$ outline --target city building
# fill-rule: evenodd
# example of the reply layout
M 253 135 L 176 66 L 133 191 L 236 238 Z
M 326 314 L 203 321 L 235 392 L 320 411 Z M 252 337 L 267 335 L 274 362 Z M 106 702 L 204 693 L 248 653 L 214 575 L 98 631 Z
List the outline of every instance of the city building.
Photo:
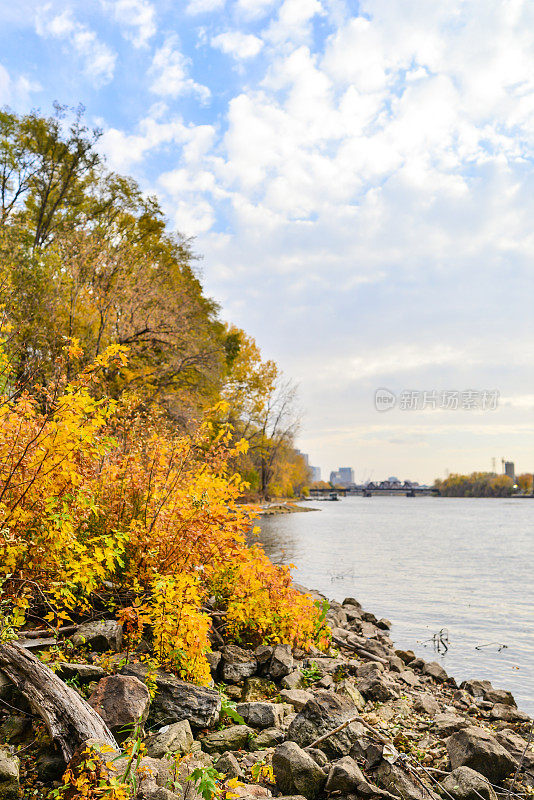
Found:
M 321 481 L 321 468 L 319 467 L 314 466 L 310 466 L 311 474 L 311 478 L 312 482 L 317 482 Z
M 309 455 L 300 451 L 299 449 L 295 448 L 295 450 L 296 454 L 301 456 L 304 460 L 307 467 L 309 467 L 310 466 L 309 461 Z
M 336 471 L 332 471 L 330 474 L 330 483 L 333 485 L 346 486 L 354 484 L 354 472 L 353 468 L 347 467 L 341 467 Z
M 515 466 L 514 462 L 506 461 L 504 464 L 504 474 L 511 478 L 515 483 Z

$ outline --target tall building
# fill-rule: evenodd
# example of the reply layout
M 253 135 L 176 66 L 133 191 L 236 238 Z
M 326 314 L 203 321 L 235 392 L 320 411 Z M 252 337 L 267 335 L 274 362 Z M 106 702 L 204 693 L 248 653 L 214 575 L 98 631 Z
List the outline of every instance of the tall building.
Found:
M 307 467 L 309 467 L 310 466 L 309 461 L 309 455 L 300 451 L 300 450 L 295 448 L 295 452 L 303 458 Z
M 511 478 L 514 482 L 515 480 L 515 466 L 514 462 L 512 462 L 508 461 L 504 463 L 504 474 Z
M 311 478 L 312 482 L 317 482 L 321 481 L 321 468 L 319 467 L 314 466 L 310 466 L 311 474 Z
M 334 485 L 346 486 L 350 484 L 354 484 L 354 472 L 353 468 L 347 467 L 341 467 L 336 471 L 332 471 L 330 474 L 330 483 Z

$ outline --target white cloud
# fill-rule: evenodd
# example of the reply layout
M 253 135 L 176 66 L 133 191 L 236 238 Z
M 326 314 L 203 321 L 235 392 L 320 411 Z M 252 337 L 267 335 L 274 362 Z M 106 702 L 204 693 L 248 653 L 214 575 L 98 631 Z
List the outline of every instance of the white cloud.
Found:
M 162 97 L 170 97 L 174 98 L 189 94 L 197 94 L 203 103 L 209 100 L 211 93 L 207 87 L 197 83 L 189 76 L 189 70 L 191 63 L 178 48 L 178 42 L 176 37 L 170 36 L 161 47 L 156 50 L 150 70 L 152 81 L 150 88 L 152 92 Z
M 187 13 L 194 15 L 208 13 L 220 10 L 224 8 L 226 0 L 190 0 L 187 6 Z
M 211 45 L 224 53 L 232 56 L 236 59 L 247 59 L 258 55 L 262 48 L 264 43 L 260 38 L 251 34 L 245 34 L 239 31 L 230 31 L 219 34 L 211 39 Z
M 31 102 L 30 98 L 33 93 L 38 91 L 42 88 L 39 83 L 30 80 L 25 76 L 12 77 L 4 66 L 0 63 L 0 106 L 7 105 L 13 106 L 17 108 L 25 108 Z
M 56 15 L 51 14 L 51 5 L 46 5 L 37 13 L 36 24 L 36 30 L 39 36 L 56 38 L 66 41 L 71 48 L 77 53 L 84 65 L 84 72 L 94 85 L 98 87 L 110 82 L 113 77 L 116 59 L 116 55 L 105 43 L 101 42 L 96 33 L 74 18 L 71 11 L 67 9 Z
M 153 4 L 147 0 L 101 0 L 102 4 L 106 10 L 114 16 L 123 29 L 125 37 L 131 41 L 135 47 L 145 47 L 156 32 L 155 9 Z

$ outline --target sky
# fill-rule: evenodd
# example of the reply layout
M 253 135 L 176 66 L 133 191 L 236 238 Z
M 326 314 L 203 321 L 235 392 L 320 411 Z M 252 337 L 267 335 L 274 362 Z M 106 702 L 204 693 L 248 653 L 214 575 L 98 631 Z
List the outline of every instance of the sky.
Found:
M 172 228 L 193 237 L 206 292 L 220 301 L 222 317 L 244 328 L 298 385 L 302 422 L 297 444 L 326 475 L 337 466 L 354 466 L 357 480 L 397 477 L 429 482 L 450 472 L 499 469 L 502 457 L 515 461 L 517 472 L 534 471 L 534 4 L 529 0 L 361 0 L 53 0 L 0 2 L 0 103 L 22 113 L 36 107 L 50 113 L 53 101 L 86 107 L 87 120 L 103 130 L 99 146 L 113 170 L 133 175 L 147 192 L 157 193 Z M 394 407 L 375 408 L 376 389 L 394 394 Z

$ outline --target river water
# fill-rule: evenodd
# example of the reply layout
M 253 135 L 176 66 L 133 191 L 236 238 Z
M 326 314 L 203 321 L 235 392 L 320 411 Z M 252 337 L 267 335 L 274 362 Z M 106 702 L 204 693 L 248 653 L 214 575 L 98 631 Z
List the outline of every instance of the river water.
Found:
M 347 595 L 357 598 L 365 609 L 394 623 L 390 634 L 398 647 L 411 649 L 427 660 L 438 660 L 457 681 L 469 678 L 490 679 L 496 688 L 511 689 L 521 710 L 534 715 L 534 499 L 482 499 L 419 497 L 350 497 L 336 502 L 310 502 L 305 505 L 317 511 L 261 518 L 259 538 L 273 562 L 294 564 L 294 580 L 341 602 Z M 449 650 L 444 654 L 436 653 L 431 638 L 443 628 L 448 632 Z

